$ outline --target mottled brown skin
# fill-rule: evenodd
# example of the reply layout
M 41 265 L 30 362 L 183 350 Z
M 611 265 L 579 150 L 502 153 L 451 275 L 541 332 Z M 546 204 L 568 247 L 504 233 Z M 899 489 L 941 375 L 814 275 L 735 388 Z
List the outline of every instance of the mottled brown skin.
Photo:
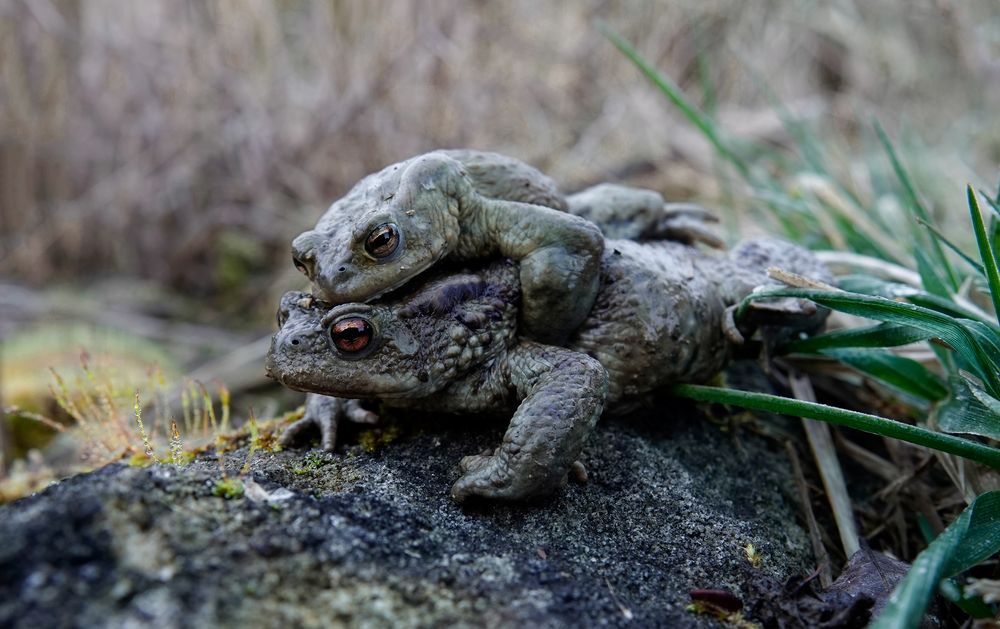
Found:
M 730 344 L 722 330 L 726 311 L 756 287 L 768 283 L 766 268 L 773 266 L 819 280 L 829 280 L 826 270 L 808 252 L 778 240 L 747 241 L 726 256 L 708 254 L 693 247 L 673 242 L 608 241 L 600 268 L 600 289 L 591 312 L 563 348 L 521 338 L 517 330 L 520 289 L 517 265 L 498 261 L 471 272 L 438 276 L 380 302 L 330 307 L 303 293 L 287 293 L 278 316 L 282 323 L 268 355 L 267 373 L 292 388 L 336 397 L 345 417 L 355 408 L 341 398 L 378 398 L 385 406 L 459 413 L 515 413 L 502 443 L 492 454 L 466 457 L 451 495 L 460 502 L 470 496 L 517 500 L 552 492 L 563 483 L 593 425 L 605 409 L 622 410 L 643 395 L 670 383 L 703 381 L 718 372 L 730 357 Z M 362 351 L 341 352 L 329 331 L 340 323 L 361 318 L 371 323 L 372 338 Z M 796 327 L 811 330 L 822 323 L 822 315 L 803 311 Z M 286 444 L 317 422 L 308 416 L 285 434 Z M 336 417 L 320 431 L 335 430 Z
M 330 303 L 367 302 L 404 284 L 445 258 L 462 261 L 505 257 L 519 261 L 523 296 L 521 323 L 523 335 L 542 342 L 561 344 L 584 319 L 596 294 L 599 263 L 604 241 L 598 228 L 608 226 L 604 235 L 622 238 L 667 238 L 685 242 L 701 241 L 718 247 L 718 240 L 704 228 L 704 222 L 713 218 L 702 210 L 665 204 L 661 196 L 653 191 L 606 184 L 564 198 L 553 180 L 521 161 L 495 153 L 469 150 L 442 150 L 411 158 L 366 177 L 327 210 L 314 229 L 297 236 L 292 246 L 295 265 L 313 281 L 313 295 Z M 370 235 L 386 224 L 394 225 L 399 237 L 393 253 L 380 258 L 365 247 Z

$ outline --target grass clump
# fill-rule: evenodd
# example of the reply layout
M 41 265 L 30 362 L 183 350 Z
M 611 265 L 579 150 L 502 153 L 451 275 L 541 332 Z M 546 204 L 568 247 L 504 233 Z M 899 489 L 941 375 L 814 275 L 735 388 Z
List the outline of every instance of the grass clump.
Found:
M 675 386 L 676 395 L 819 420 L 922 446 L 933 454 L 920 465 L 936 461 L 951 479 L 954 487 L 942 504 L 964 499 L 968 506 L 915 560 L 913 573 L 896 589 L 889 607 L 876 622 L 877 627 L 915 626 L 936 590 L 974 617 L 988 617 L 997 611 L 965 591 L 953 577 L 967 571 L 1000 550 L 1000 500 L 988 489 L 1000 487 L 1000 240 L 1000 189 L 994 195 L 964 186 L 971 227 L 965 234 L 952 221 L 942 230 L 884 128 L 876 122 L 872 129 L 889 173 L 870 161 L 867 186 L 841 173 L 858 171 L 857 167 L 835 170 L 822 142 L 775 103 L 794 145 L 786 149 L 735 142 L 670 79 L 662 75 L 622 37 L 603 24 L 601 30 L 711 144 L 719 161 L 729 167 L 745 197 L 763 210 L 758 215 L 795 241 L 817 249 L 828 264 L 848 270 L 835 290 L 795 285 L 763 289 L 745 299 L 741 312 L 754 300 L 784 297 L 807 299 L 851 318 L 840 318 L 840 327 L 815 337 L 796 340 L 782 348 L 784 368 L 796 370 L 809 363 L 814 377 L 847 385 L 859 394 L 867 387 L 897 410 L 898 419 L 833 407 L 807 400 L 694 385 Z M 887 460 L 869 451 L 863 457 L 892 483 L 910 474 L 898 453 Z M 943 506 L 928 513 L 936 519 Z M 914 522 L 913 512 L 900 516 Z M 899 450 L 887 443 L 891 455 Z M 860 446 L 849 448 L 857 456 Z
M 109 463 L 122 461 L 132 466 L 145 467 L 155 464 L 186 465 L 200 452 L 214 444 L 219 452 L 233 447 L 249 433 L 250 447 L 243 469 L 248 473 L 253 456 L 260 450 L 273 451 L 279 448 L 275 431 L 280 421 L 269 422 L 263 431 L 252 412 L 245 428 L 232 432 L 230 394 L 223 384 L 212 391 L 201 382 L 187 381 L 177 387 L 168 387 L 162 371 L 150 369 L 142 386 L 121 376 L 119 370 L 83 353 L 80 359 L 80 370 L 70 377 L 55 369 L 50 369 L 52 398 L 59 413 L 54 417 L 13 407 L 4 408 L 5 414 L 36 425 L 63 437 L 64 446 L 72 449 L 71 456 L 63 455 L 58 463 L 50 463 L 39 453 L 12 462 L 10 469 L 0 468 L 0 502 L 6 502 L 42 488 L 61 477 L 91 470 Z M 173 407 L 182 411 L 179 418 L 172 416 Z M 140 390 L 152 391 L 148 402 Z

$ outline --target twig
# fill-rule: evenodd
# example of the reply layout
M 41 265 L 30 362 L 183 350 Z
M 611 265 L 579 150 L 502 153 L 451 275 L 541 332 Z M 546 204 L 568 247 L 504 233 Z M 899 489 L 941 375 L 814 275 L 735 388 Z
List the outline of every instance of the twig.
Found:
M 621 603 L 616 594 L 607 577 L 605 577 L 604 580 L 611 596 L 614 602 L 626 620 L 632 620 L 634 616 L 633 612 L 627 607 Z
M 792 468 L 806 520 L 810 540 L 818 566 L 818 573 L 822 587 L 826 589 L 832 582 L 832 575 L 829 556 L 823 543 L 821 533 L 812 508 L 808 487 L 802 469 L 797 452 L 791 442 L 786 441 L 785 446 Z
M 898 468 L 889 461 L 865 448 L 844 437 L 838 433 L 834 437 L 838 447 L 853 460 L 870 472 L 889 482 L 893 481 L 898 475 Z
M 825 424 L 803 419 L 803 425 L 819 470 L 837 525 L 845 555 L 848 559 L 860 548 L 858 531 L 853 516 L 851 502 L 841 468 L 837 459 L 829 426 Z M 799 374 L 792 373 L 789 378 L 794 396 L 804 401 L 815 402 L 815 396 L 808 378 Z
M 7 283 L 0 283 L 0 311 L 5 321 L 34 321 L 41 317 L 89 321 L 93 323 L 125 330 L 138 336 L 185 346 L 220 348 L 229 348 L 248 343 L 248 337 L 220 328 L 198 324 L 166 321 L 160 318 L 140 313 L 108 308 L 106 304 L 84 299 L 67 299 L 59 295 L 44 291 L 38 291 Z

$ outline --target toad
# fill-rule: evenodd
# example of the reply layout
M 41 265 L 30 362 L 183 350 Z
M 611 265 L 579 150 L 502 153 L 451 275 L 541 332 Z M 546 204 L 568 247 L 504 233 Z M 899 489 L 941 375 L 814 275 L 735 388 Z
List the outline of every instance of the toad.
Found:
M 672 383 L 705 381 L 722 369 L 731 355 L 734 341 L 752 332 L 753 320 L 741 321 L 738 333 L 730 329 L 733 307 L 756 287 L 770 282 L 765 269 L 774 266 L 815 280 L 828 281 L 828 273 L 810 252 L 781 240 L 749 240 L 724 255 L 677 242 L 608 240 L 600 260 L 598 290 L 593 306 L 562 347 L 540 343 L 520 335 L 517 322 L 523 302 L 523 273 L 516 262 L 502 259 L 464 270 L 441 269 L 374 303 L 349 303 L 333 306 L 304 293 L 286 293 L 279 311 L 280 329 L 273 338 L 267 361 L 268 374 L 290 388 L 330 396 L 321 400 L 331 405 L 319 426 L 326 440 L 339 419 L 368 412 L 358 406 L 357 399 L 377 399 L 386 407 L 479 415 L 487 413 L 512 416 L 502 442 L 493 452 L 464 457 L 450 495 L 459 502 L 471 497 L 518 500 L 551 493 L 562 485 L 601 413 L 625 411 L 648 393 Z M 826 314 L 808 302 L 798 302 L 768 328 L 774 334 L 799 334 L 820 328 Z M 316 424 L 317 415 L 308 415 L 286 431 L 286 444 Z
M 609 236 L 628 238 L 666 238 L 683 242 L 704 242 L 716 247 L 721 243 L 703 227 L 712 216 L 687 204 L 666 204 L 657 192 L 605 183 L 564 199 L 553 180 L 521 161 L 495 153 L 469 150 L 443 150 L 425 154 L 389 166 L 365 178 L 328 209 L 314 228 L 293 239 L 293 264 L 312 281 L 314 296 L 331 303 L 367 302 L 401 286 L 444 259 L 464 261 L 503 257 L 518 261 L 522 301 L 520 312 L 522 335 L 542 342 L 560 345 L 583 321 L 596 297 L 604 238 L 595 223 L 609 227 Z

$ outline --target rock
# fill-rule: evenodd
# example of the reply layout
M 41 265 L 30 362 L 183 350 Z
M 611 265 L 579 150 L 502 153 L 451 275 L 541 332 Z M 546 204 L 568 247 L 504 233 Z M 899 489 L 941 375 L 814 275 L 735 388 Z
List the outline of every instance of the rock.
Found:
M 471 426 L 459 420 L 408 418 L 403 435 L 372 453 L 355 444 L 335 454 L 298 450 L 255 454 L 242 497 L 227 500 L 212 494 L 220 475 L 217 459 L 209 453 L 182 467 L 164 465 L 140 468 L 117 464 L 63 481 L 41 493 L 0 508 L 0 626 L 323 626 L 342 624 L 357 626 L 717 626 L 717 621 L 685 611 L 691 588 L 724 588 L 749 603 L 760 581 L 777 582 L 813 569 L 806 536 L 798 526 L 788 463 L 779 445 L 743 431 L 735 435 L 721 431 L 684 402 L 660 399 L 656 410 L 601 422 L 583 454 L 589 482 L 568 485 L 557 497 L 531 505 L 479 504 L 460 508 L 447 495 L 461 457 L 498 444 L 503 423 Z M 229 476 L 236 476 L 246 457 L 245 449 L 224 456 Z M 743 553 L 749 542 L 765 557 L 760 568 L 751 567 Z

